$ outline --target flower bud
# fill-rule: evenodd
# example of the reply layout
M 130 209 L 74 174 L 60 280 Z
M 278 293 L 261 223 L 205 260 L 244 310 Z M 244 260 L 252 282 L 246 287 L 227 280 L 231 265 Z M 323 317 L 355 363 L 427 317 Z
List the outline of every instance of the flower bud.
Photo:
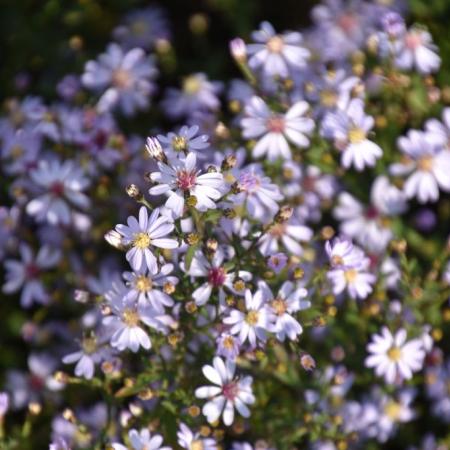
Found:
M 118 232 L 114 230 L 109 230 L 104 236 L 105 240 L 112 246 L 120 250 L 121 250 L 125 249 L 122 243 L 122 237 Z
M 162 148 L 157 138 L 153 137 L 148 137 L 147 140 L 146 149 L 151 157 L 157 161 L 166 163 L 167 161 L 167 157 Z
M 237 159 L 235 155 L 230 155 L 226 157 L 225 157 L 222 163 L 221 167 L 222 171 L 227 171 L 235 167 L 236 163 L 237 163 Z
M 291 217 L 293 213 L 293 209 L 292 207 L 288 205 L 283 205 L 278 212 L 275 217 L 275 222 L 280 223 L 282 223 L 288 221 Z
M 237 63 L 241 64 L 246 62 L 247 58 L 247 51 L 245 43 L 242 38 L 235 38 L 230 41 L 229 46 L 230 52 L 233 57 Z
M 86 304 L 89 300 L 89 292 L 88 292 L 84 290 L 77 289 L 74 291 L 74 295 L 73 297 L 75 301 L 79 303 Z
M 134 184 L 131 184 L 126 187 L 126 192 L 129 197 L 133 199 L 137 199 L 141 197 L 142 197 L 142 195 L 138 186 Z

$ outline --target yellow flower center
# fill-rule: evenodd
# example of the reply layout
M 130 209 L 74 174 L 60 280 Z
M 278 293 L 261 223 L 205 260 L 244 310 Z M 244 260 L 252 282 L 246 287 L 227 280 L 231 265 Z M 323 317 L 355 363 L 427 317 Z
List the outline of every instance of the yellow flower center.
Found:
M 350 269 L 350 270 L 345 271 L 345 278 L 347 282 L 348 283 L 352 283 L 355 281 L 358 274 L 357 270 L 354 269 Z
M 271 227 L 269 231 L 270 235 L 276 237 L 280 238 L 281 237 L 285 234 L 286 226 L 286 224 L 282 223 L 278 223 L 271 226 Z
M 223 345 L 225 349 L 231 350 L 234 346 L 234 338 L 231 336 L 227 336 L 223 341 Z
M 281 316 L 282 315 L 287 311 L 287 306 L 286 301 L 280 298 L 277 298 L 271 301 L 271 305 L 277 315 Z
M 175 136 L 172 140 L 172 145 L 175 151 L 179 152 L 184 151 L 187 149 L 187 141 L 184 137 L 180 136 Z
M 282 38 L 280 36 L 276 35 L 269 39 L 267 43 L 267 47 L 270 52 L 275 53 L 280 53 L 282 50 L 284 46 L 284 42 Z
M 134 327 L 138 325 L 140 318 L 139 320 L 139 315 L 135 309 L 127 308 L 123 311 L 122 318 L 124 323 L 129 327 Z
M 203 447 L 203 442 L 200 440 L 195 440 L 191 443 L 190 448 L 190 450 L 203 450 L 204 446 Z
M 132 81 L 132 79 L 131 75 L 127 70 L 121 69 L 117 69 L 113 72 L 112 79 L 112 84 L 116 87 L 123 89 L 129 87 Z
M 323 106 L 330 108 L 336 105 L 337 101 L 337 94 L 333 91 L 329 89 L 324 89 L 320 94 L 320 101 Z
M 398 362 L 401 358 L 401 349 L 398 347 L 394 346 L 388 350 L 387 354 L 390 360 L 396 362 Z
M 143 275 L 141 275 L 136 278 L 135 282 L 135 286 L 138 291 L 143 292 L 147 292 L 151 290 L 152 288 L 152 279 L 149 278 Z
M 183 82 L 183 91 L 188 94 L 192 95 L 198 93 L 201 87 L 201 83 L 197 76 L 193 75 L 186 77 Z
M 402 408 L 401 404 L 398 403 L 394 401 L 391 401 L 386 405 L 385 410 L 386 415 L 392 420 L 395 421 L 399 419 L 400 417 L 401 412 Z
M 83 339 L 82 343 L 82 347 L 85 353 L 87 354 L 91 354 L 95 352 L 97 348 L 97 342 L 95 337 L 87 337 Z
M 253 326 L 257 324 L 259 319 L 259 313 L 256 311 L 249 311 L 246 316 L 245 320 L 249 325 Z
M 17 145 L 13 147 L 12 147 L 11 151 L 11 155 L 13 159 L 16 159 L 22 156 L 24 152 L 24 151 L 23 147 Z
M 425 156 L 421 158 L 420 158 L 417 165 L 420 170 L 428 172 L 432 170 L 433 164 L 433 157 L 431 156 Z
M 358 127 L 354 127 L 349 130 L 348 135 L 348 140 L 353 144 L 357 144 L 365 140 L 366 136 L 366 134 L 364 130 Z
M 150 236 L 146 233 L 140 232 L 142 233 L 136 233 L 134 237 L 133 246 L 142 249 L 148 248 L 151 242 L 151 240 Z

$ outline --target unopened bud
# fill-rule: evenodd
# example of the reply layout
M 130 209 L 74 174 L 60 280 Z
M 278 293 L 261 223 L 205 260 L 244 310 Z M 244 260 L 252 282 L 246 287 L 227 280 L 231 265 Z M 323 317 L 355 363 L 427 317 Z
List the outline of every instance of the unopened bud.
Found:
M 293 209 L 291 206 L 285 205 L 283 206 L 282 206 L 278 212 L 275 217 L 275 222 L 282 223 L 288 221 L 291 217 L 293 213 Z
M 242 192 L 243 190 L 241 186 L 238 182 L 236 182 L 232 184 L 231 188 L 231 192 L 234 194 L 238 194 Z
M 147 151 L 152 158 L 158 161 L 166 163 L 167 161 L 167 157 L 162 148 L 157 138 L 153 137 L 149 137 L 147 138 L 146 149 Z
M 107 242 L 112 246 L 120 250 L 121 250 L 125 249 L 122 243 L 122 237 L 118 232 L 114 230 L 111 230 L 105 234 L 104 237 Z
M 138 397 L 142 400 L 149 400 L 153 398 L 154 396 L 154 392 L 149 388 L 146 389 L 138 393 Z
M 188 414 L 192 417 L 197 417 L 199 416 L 201 411 L 199 407 L 195 405 L 188 407 Z
M 66 384 L 69 380 L 69 376 L 65 373 L 61 371 L 58 371 L 54 373 L 53 377 L 55 381 Z
M 88 302 L 89 300 L 89 292 L 88 292 L 84 290 L 76 289 L 74 292 L 74 293 L 73 297 L 76 302 L 84 304 Z
M 320 232 L 320 235 L 323 240 L 329 240 L 333 237 L 335 233 L 334 229 L 330 226 L 326 226 L 322 228 Z
M 217 167 L 213 165 L 209 165 L 207 169 L 207 173 L 217 173 L 218 171 Z
M 30 402 L 28 405 L 28 409 L 31 415 L 38 415 L 41 413 L 42 409 L 42 407 L 40 403 L 36 402 Z
M 230 132 L 229 130 L 223 122 L 219 122 L 216 127 L 215 130 L 215 134 L 218 138 L 223 139 L 228 139 L 230 136 Z
M 237 163 L 237 159 L 235 155 L 230 155 L 226 157 L 225 157 L 222 163 L 221 167 L 222 171 L 227 171 L 235 167 L 236 163 Z
M 186 303 L 185 307 L 186 311 L 190 314 L 192 314 L 196 312 L 198 308 L 195 302 L 191 301 L 187 303 Z
M 294 279 L 298 280 L 303 278 L 304 276 L 304 269 L 298 267 L 294 269 L 293 275 Z
M 206 245 L 207 250 L 212 253 L 216 252 L 218 248 L 218 241 L 215 239 L 211 238 L 207 240 Z
M 231 40 L 229 44 L 230 52 L 233 57 L 236 61 L 237 62 L 241 64 L 246 62 L 247 56 L 247 51 L 245 43 L 242 38 L 235 38 Z
M 166 282 L 165 284 L 164 282 L 163 289 L 164 293 L 169 294 L 167 295 L 172 295 L 175 291 L 176 290 L 176 286 L 172 283 L 170 282 Z
M 129 197 L 133 199 L 138 199 L 143 196 L 142 195 L 138 186 L 134 184 L 131 184 L 126 187 L 126 192 Z
M 62 415 L 64 419 L 72 423 L 74 423 L 76 422 L 76 418 L 74 413 L 71 409 L 67 408 L 63 411 Z

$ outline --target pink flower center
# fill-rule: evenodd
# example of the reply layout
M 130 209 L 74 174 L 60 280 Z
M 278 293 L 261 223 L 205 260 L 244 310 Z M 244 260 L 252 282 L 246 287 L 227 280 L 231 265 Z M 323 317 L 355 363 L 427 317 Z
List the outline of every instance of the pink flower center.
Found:
M 193 171 L 188 171 L 184 169 L 177 172 L 177 181 L 176 181 L 179 188 L 185 191 L 186 191 L 194 187 L 196 182 L 196 173 Z
M 422 43 L 422 39 L 420 34 L 415 32 L 410 32 L 412 33 L 408 33 L 405 39 L 405 43 L 406 47 L 412 50 L 414 50 L 419 47 Z
M 342 30 L 347 33 L 351 33 L 358 25 L 358 21 L 355 15 L 348 13 L 350 14 L 344 14 L 339 18 L 338 22 Z
M 377 218 L 379 214 L 377 209 L 373 206 L 370 206 L 366 209 L 365 214 L 366 218 L 371 219 L 375 219 Z
M 27 278 L 37 278 L 40 272 L 40 270 L 38 266 L 32 263 L 28 265 L 27 264 L 26 269 L 25 268 Z
M 64 185 L 62 182 L 58 181 L 57 181 L 53 183 L 50 188 L 50 192 L 55 196 L 60 197 L 64 195 Z
M 234 400 L 237 396 L 239 392 L 239 388 L 236 382 L 233 381 L 229 383 L 224 385 L 222 389 L 222 392 L 224 396 L 227 400 L 234 401 Z
M 221 267 L 217 267 L 219 268 L 211 268 L 208 273 L 208 282 L 215 287 L 219 287 L 223 285 L 225 281 L 226 277 L 226 275 L 225 270 Z
M 284 117 L 274 116 L 270 118 L 267 121 L 266 125 L 269 131 L 277 133 L 281 133 L 284 131 L 285 125 Z

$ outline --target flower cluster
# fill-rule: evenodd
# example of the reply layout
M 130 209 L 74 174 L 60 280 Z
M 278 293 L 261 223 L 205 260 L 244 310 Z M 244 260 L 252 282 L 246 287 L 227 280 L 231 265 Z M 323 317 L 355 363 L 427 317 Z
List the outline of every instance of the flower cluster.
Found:
M 230 42 L 231 55 L 244 77 L 225 83 L 211 80 L 204 72 L 182 74 L 180 88 L 172 85 L 177 43 L 164 11 L 156 6 L 132 11 L 114 28 L 105 52 L 84 61 L 84 71 L 65 75 L 55 88 L 56 102 L 30 95 L 8 99 L 0 123 L 0 174 L 6 201 L 0 205 L 0 259 L 6 318 L 5 371 L 0 373 L 0 448 L 33 449 L 32 433 L 45 423 L 45 443 L 51 450 L 98 449 L 171 450 L 333 449 L 384 448 L 419 448 L 414 436 L 426 435 L 422 448 L 449 448 L 444 426 L 450 422 L 450 365 L 445 344 L 450 318 L 450 251 L 448 223 L 450 216 L 450 113 L 448 89 L 433 74 L 440 70 L 441 58 L 429 32 L 418 25 L 406 27 L 404 1 L 326 0 L 313 8 L 311 28 L 280 32 L 265 20 L 246 42 L 239 37 Z M 203 14 L 195 14 L 188 24 L 198 40 L 209 24 Z M 27 359 L 14 368 L 14 349 L 26 347 Z M 429 412 L 441 426 L 429 424 Z

